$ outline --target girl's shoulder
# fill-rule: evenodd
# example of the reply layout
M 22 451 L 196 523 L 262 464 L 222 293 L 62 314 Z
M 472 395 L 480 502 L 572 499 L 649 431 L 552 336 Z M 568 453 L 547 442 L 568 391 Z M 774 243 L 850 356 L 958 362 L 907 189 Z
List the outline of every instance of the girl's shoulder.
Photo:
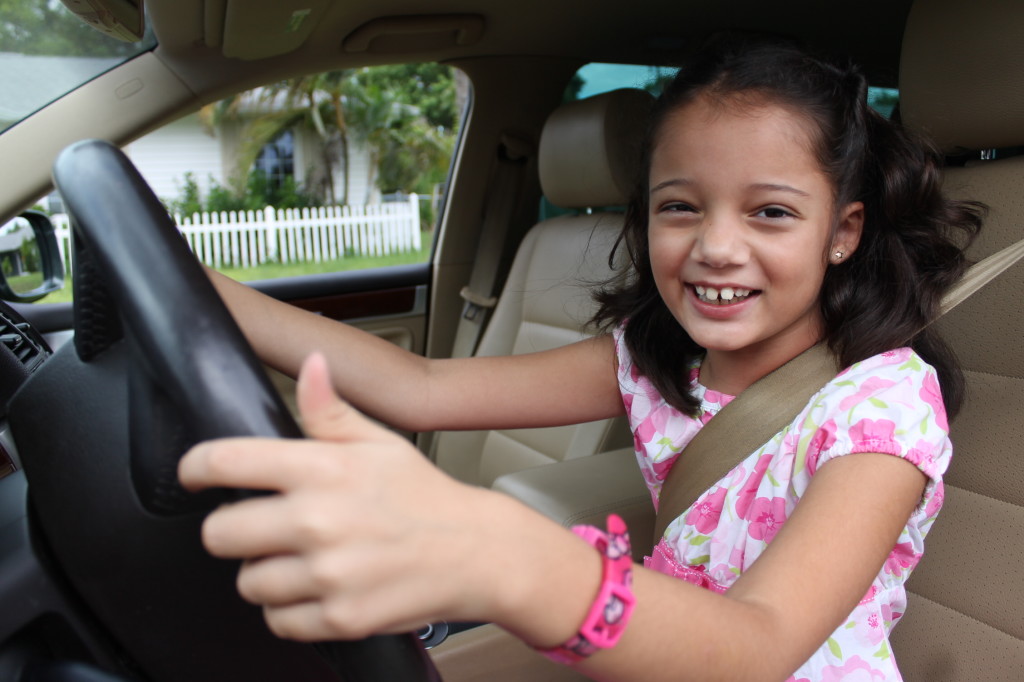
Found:
M 841 371 L 836 377 L 851 377 L 875 372 L 921 374 L 935 371 L 933 367 L 922 358 L 910 347 L 901 347 L 877 354 L 855 363 Z
M 843 370 L 814 397 L 795 423 L 813 446 L 805 453 L 810 469 L 832 457 L 859 452 L 877 452 L 905 457 L 920 467 L 930 477 L 937 481 L 947 466 L 951 451 L 948 440 L 949 426 L 935 369 L 910 348 L 899 348 L 870 357 Z
M 873 392 L 882 391 L 894 396 L 901 393 L 913 394 L 929 403 L 933 402 L 930 391 L 934 390 L 941 401 L 936 370 L 912 349 L 908 347 L 903 347 L 877 354 L 856 363 L 844 369 L 825 387 L 825 392 L 868 399 Z

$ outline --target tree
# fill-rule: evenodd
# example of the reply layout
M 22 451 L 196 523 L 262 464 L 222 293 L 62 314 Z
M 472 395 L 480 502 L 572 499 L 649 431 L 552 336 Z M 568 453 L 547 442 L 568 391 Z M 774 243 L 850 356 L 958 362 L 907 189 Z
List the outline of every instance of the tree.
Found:
M 469 84 L 459 72 L 441 64 L 405 64 L 360 69 L 353 75 L 345 103 L 349 115 L 350 127 L 356 139 L 366 144 L 370 151 L 370 186 L 376 186 L 385 192 L 429 192 L 433 186 L 443 181 L 452 155 L 459 118 L 468 88 L 460 87 Z
M 244 121 L 243 140 L 231 186 L 240 195 L 248 185 L 254 162 L 264 146 L 284 131 L 299 126 L 318 135 L 321 160 L 318 169 L 307 178 L 305 191 L 327 201 L 349 202 L 350 148 L 353 141 L 366 145 L 370 156 L 369 184 L 387 191 L 429 191 L 431 184 L 443 181 L 452 152 L 460 107 L 460 91 L 466 92 L 465 82 L 458 82 L 450 67 L 434 64 L 416 64 L 330 71 L 274 83 L 206 107 L 200 115 L 212 131 L 224 120 Z M 339 198 L 333 179 L 338 166 L 344 179 Z

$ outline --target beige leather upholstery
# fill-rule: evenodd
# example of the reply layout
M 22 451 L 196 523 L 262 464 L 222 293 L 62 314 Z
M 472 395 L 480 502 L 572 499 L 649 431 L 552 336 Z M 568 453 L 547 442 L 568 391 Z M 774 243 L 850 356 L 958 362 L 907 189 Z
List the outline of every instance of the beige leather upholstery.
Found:
M 912 8 L 904 38 L 900 69 L 900 104 L 904 121 L 909 125 L 924 130 L 946 150 L 1002 148 L 1019 145 L 1022 141 L 1021 122 L 1024 118 L 1024 90 L 1021 86 L 1021 69 L 1024 64 L 1024 48 L 1021 3 L 1017 0 L 987 0 L 980 2 L 957 0 L 920 0 Z
M 554 205 L 577 208 L 624 205 L 637 179 L 636 156 L 641 144 L 645 125 L 652 103 L 652 97 L 643 90 L 623 89 L 574 102 L 566 103 L 550 115 L 542 134 L 539 155 L 539 176 L 545 195 Z
M 1024 264 L 1017 264 L 939 322 L 966 367 L 970 388 L 966 406 L 952 427 L 955 454 L 947 476 L 945 505 L 928 538 L 924 559 L 907 584 L 911 594 L 907 615 L 894 631 L 893 646 L 901 671 L 908 682 L 940 682 L 946 680 L 1015 680 L 1024 678 L 1024 470 L 1020 467 L 1024 450 L 1024 354 L 1021 349 L 1024 327 L 1021 300 L 1024 289 Z M 901 105 L 905 121 L 935 134 L 947 150 L 1005 147 L 1024 144 L 1024 91 L 1019 82 L 1024 69 L 1024 4 L 1013 0 L 930 0 L 917 2 L 908 19 L 901 72 Z M 1019 156 L 948 169 L 945 183 L 952 196 L 981 200 L 991 207 L 985 227 L 971 254 L 976 260 L 1024 237 L 1024 157 Z
M 507 493 L 566 526 L 578 524 L 604 526 L 608 515 L 614 512 L 623 518 L 630 531 L 634 561 L 640 562 L 652 552 L 650 540 L 653 536 L 655 516 L 651 496 L 638 467 L 634 449 L 632 445 L 621 449 L 595 454 L 585 458 L 567 460 L 503 475 L 494 482 L 493 489 Z
M 476 354 L 481 355 L 517 354 L 553 348 L 579 340 L 589 333 L 583 326 L 594 310 L 590 295 L 591 286 L 609 276 L 608 255 L 623 222 L 621 213 L 599 211 L 550 219 L 533 227 L 520 246 L 498 304 Z M 626 160 L 634 158 L 652 98 L 641 90 L 620 90 L 565 105 L 551 115 L 542 135 L 540 157 L 542 187 L 546 195 L 563 207 L 576 209 L 621 205 L 626 201 L 627 179 L 636 173 Z M 446 432 L 437 435 L 437 465 L 458 479 L 489 487 L 499 476 L 524 469 L 581 457 L 632 443 L 623 418 L 563 427 L 478 432 Z

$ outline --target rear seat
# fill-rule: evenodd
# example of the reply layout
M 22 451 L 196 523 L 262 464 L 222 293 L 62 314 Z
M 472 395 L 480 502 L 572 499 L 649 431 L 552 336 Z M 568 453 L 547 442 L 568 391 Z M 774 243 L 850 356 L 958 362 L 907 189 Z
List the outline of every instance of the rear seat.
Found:
M 635 172 L 635 158 L 653 97 L 641 90 L 624 89 L 565 104 L 550 115 L 540 140 L 540 182 L 546 198 L 559 207 L 578 210 L 576 214 L 548 219 L 534 226 L 521 243 L 494 314 L 476 353 L 487 356 L 525 353 L 553 348 L 580 340 L 590 333 L 583 327 L 595 309 L 590 297 L 590 286 L 609 277 L 609 252 L 622 226 L 622 213 L 605 210 L 590 212 L 595 207 L 624 206 Z M 436 441 L 437 464 L 448 473 L 471 484 L 490 486 L 503 475 L 630 445 L 631 437 L 623 418 L 579 425 L 549 428 L 439 433 Z
M 1020 351 L 1024 330 L 1020 301 L 1024 288 L 1024 264 L 1017 264 L 939 322 L 965 367 L 970 385 L 966 407 L 951 427 L 955 453 L 946 479 L 945 506 L 927 540 L 924 559 L 907 584 L 911 594 L 906 618 L 894 629 L 893 646 L 904 679 L 914 681 L 1023 679 L 1024 675 L 1024 474 L 1021 458 L 1024 451 L 1024 354 Z M 996 0 L 919 0 L 910 13 L 904 38 L 900 77 L 901 109 L 906 125 L 927 131 L 948 153 L 1024 146 L 1024 91 L 1020 82 L 1024 67 L 1024 3 Z M 995 160 L 970 162 L 966 167 L 947 169 L 945 186 L 953 196 L 981 200 L 991 206 L 988 219 L 971 255 L 976 261 L 1024 237 L 1024 156 L 1001 158 L 997 151 Z

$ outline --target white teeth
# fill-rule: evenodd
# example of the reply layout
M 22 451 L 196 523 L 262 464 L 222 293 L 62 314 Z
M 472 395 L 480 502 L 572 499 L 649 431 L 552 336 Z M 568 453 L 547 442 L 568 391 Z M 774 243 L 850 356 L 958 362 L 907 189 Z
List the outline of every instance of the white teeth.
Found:
M 709 303 L 715 303 L 721 305 L 727 304 L 737 300 L 742 299 L 750 295 L 752 291 L 748 289 L 735 287 L 724 287 L 720 289 L 696 285 L 695 284 L 694 288 L 700 300 Z

